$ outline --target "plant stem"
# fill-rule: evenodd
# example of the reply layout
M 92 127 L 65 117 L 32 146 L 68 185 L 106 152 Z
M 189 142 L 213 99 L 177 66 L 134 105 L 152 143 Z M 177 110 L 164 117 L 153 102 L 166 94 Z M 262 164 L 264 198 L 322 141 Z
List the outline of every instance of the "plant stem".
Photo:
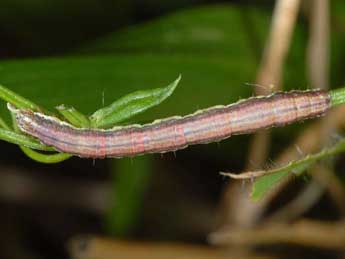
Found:
M 29 157 L 34 160 L 38 162 L 49 164 L 62 162 L 63 161 L 69 159 L 73 155 L 64 153 L 44 154 L 40 153 L 33 150 L 29 148 L 22 146 L 20 146 L 21 150 Z
M 2 140 L 15 144 L 28 147 L 39 150 L 48 151 L 54 151 L 54 149 L 45 145 L 42 144 L 29 137 L 19 133 L 14 132 L 9 130 L 3 129 L 0 128 L 0 140 Z
M 331 106 L 334 107 L 338 105 L 343 104 L 345 103 L 345 87 L 337 89 L 336 89 L 329 92 L 329 93 L 331 97 Z
M 23 97 L 7 88 L 1 85 L 0 86 L 0 99 L 2 99 L 14 105 L 18 108 L 24 109 L 39 110 L 40 110 L 39 106 L 34 103 L 31 101 Z

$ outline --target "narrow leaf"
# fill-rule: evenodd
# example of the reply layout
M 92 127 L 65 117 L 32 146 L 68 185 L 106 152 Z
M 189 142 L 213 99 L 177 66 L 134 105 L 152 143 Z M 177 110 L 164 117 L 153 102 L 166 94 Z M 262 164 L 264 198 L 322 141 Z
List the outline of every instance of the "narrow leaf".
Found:
M 182 76 L 179 76 L 175 81 L 166 87 L 143 91 L 137 91 L 121 98 L 110 105 L 99 110 L 94 113 L 90 118 L 91 122 L 91 126 L 96 128 L 107 127 L 113 126 L 113 125 L 140 113 L 141 113 L 150 108 L 157 105 L 163 101 L 172 94 L 180 80 Z
M 34 103 L 27 99 L 12 91 L 5 87 L 1 85 L 0 86 L 0 98 L 7 102 L 12 104 L 18 108 L 23 109 L 40 110 L 40 107 Z
M 0 128 L 0 139 L 15 144 L 28 147 L 34 149 L 45 151 L 53 151 L 54 149 L 45 145 L 42 144 L 29 137 L 19 133 L 14 132 L 9 130 L 3 129 Z
M 64 105 L 60 105 L 55 108 L 59 111 L 59 113 L 62 115 L 73 125 L 77 127 L 86 128 L 90 127 L 90 122 L 88 118 L 85 115 L 78 111 L 73 107 L 67 107 Z
M 252 196 L 253 200 L 258 200 L 262 198 L 271 188 L 285 177 L 287 177 L 291 171 L 298 176 L 305 172 L 308 168 L 320 160 L 337 154 L 345 151 L 345 140 L 342 140 L 333 146 L 329 148 L 324 149 L 318 153 L 306 156 L 305 158 L 291 162 L 285 166 L 275 169 L 266 171 L 266 174 L 263 176 L 258 178 L 254 183 L 252 192 Z
M 7 124 L 4 119 L 0 117 L 0 127 L 7 130 L 11 130 L 11 129 Z
M 42 163 L 50 164 L 54 163 L 58 163 L 68 159 L 73 156 L 70 154 L 63 153 L 47 154 L 43 154 L 35 151 L 31 149 L 26 147 L 20 146 L 21 149 L 27 156 L 36 161 Z

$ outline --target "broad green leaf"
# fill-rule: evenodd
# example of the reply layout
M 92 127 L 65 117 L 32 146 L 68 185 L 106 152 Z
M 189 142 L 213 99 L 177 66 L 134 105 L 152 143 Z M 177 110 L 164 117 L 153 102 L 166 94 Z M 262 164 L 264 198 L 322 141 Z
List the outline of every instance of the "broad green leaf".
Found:
M 0 117 L 0 127 L 6 130 L 9 130 L 10 132 L 11 129 L 7 124 L 4 119 Z
M 252 196 L 253 200 L 258 200 L 262 198 L 271 188 L 285 177 L 286 177 L 291 173 L 298 176 L 305 172 L 308 168 L 320 160 L 340 153 L 345 151 L 345 140 L 341 140 L 336 144 L 332 147 L 324 149 L 318 153 L 309 155 L 302 159 L 291 162 L 285 166 L 276 169 L 270 170 L 263 172 L 265 175 L 257 179 L 254 183 L 252 192 Z
M 90 117 L 92 127 L 97 128 L 101 128 L 108 127 L 125 120 L 138 114 L 143 112 L 148 109 L 159 104 L 171 95 L 175 89 L 181 77 L 179 77 L 172 83 L 164 88 L 160 88 L 143 91 L 137 91 L 127 95 L 112 103 L 112 104 L 97 111 L 93 114 Z
M 31 60 L 0 62 L 0 74 L 1 82 L 15 92 L 38 104 L 42 107 L 46 107 L 51 111 L 57 106 L 63 103 L 74 107 L 84 114 L 91 114 L 102 106 L 103 92 L 106 105 L 119 98 L 135 91 L 151 89 L 155 85 L 162 85 L 170 78 L 174 77 L 184 71 L 183 82 L 183 87 L 179 88 L 172 97 L 160 105 L 138 116 L 137 120 L 145 121 L 163 118 L 167 116 L 191 113 L 198 109 L 220 104 L 227 104 L 249 95 L 252 89 L 243 83 L 248 82 L 252 76 L 255 69 L 255 63 L 248 60 L 238 60 L 234 61 L 217 57 L 213 58 L 198 56 L 174 55 L 152 55 L 148 54 L 134 55 L 125 55 L 82 57 L 48 58 Z M 8 112 L 5 106 L 0 111 L 0 115 L 6 116 Z M 233 75 L 230 71 L 236 71 Z
M 223 57 L 230 62 L 241 62 L 245 60 L 259 64 L 269 28 L 271 16 L 271 10 L 260 9 L 249 5 L 240 7 L 228 4 L 224 5 L 218 4 L 216 5 L 207 5 L 179 11 L 149 22 L 123 29 L 118 32 L 85 45 L 79 52 L 87 54 L 91 52 L 108 54 L 125 53 L 151 53 L 155 55 L 170 53 L 172 55 L 179 54 L 208 57 Z M 295 28 L 292 42 L 284 71 L 284 89 L 306 88 L 306 80 L 304 76 L 305 64 L 299 61 L 304 58 L 306 39 L 306 34 L 302 27 L 298 26 Z M 242 70 L 238 69 L 229 71 L 231 77 Z M 241 85 L 245 82 L 254 82 L 250 76 Z M 185 71 L 181 71 L 185 76 Z
M 63 103 L 75 107 L 83 113 L 91 114 L 102 106 L 102 97 L 104 92 L 106 106 L 122 96 L 136 91 L 151 89 L 156 85 L 161 85 L 178 74 L 183 73 L 183 86 L 169 100 L 141 115 L 136 119 L 146 121 L 178 114 L 185 114 L 213 105 L 230 103 L 252 94 L 252 87 L 246 86 L 246 82 L 254 82 L 255 73 L 270 19 L 267 11 L 248 8 L 241 9 L 226 4 L 217 6 L 208 6 L 177 12 L 149 23 L 118 32 L 85 47 L 88 55 L 79 57 L 43 58 L 0 62 L 0 76 L 2 84 L 44 107 L 52 108 Z M 302 83 L 300 70 L 295 66 L 301 64 L 303 33 L 297 33 L 297 48 L 293 46 L 294 60 L 292 67 L 295 74 L 287 74 L 291 87 Z M 175 42 L 171 40 L 172 35 L 177 35 Z M 248 22 L 253 25 L 248 27 Z
M 184 10 L 148 23 L 112 34 L 86 47 L 88 56 L 75 57 L 43 58 L 0 62 L 0 82 L 14 91 L 44 107 L 52 108 L 62 103 L 73 106 L 85 114 L 91 114 L 102 106 L 102 97 L 104 92 L 106 106 L 122 96 L 136 91 L 151 89 L 156 85 L 161 85 L 178 74 L 183 73 L 183 87 L 177 90 L 173 97 L 153 109 L 138 116 L 136 120 L 146 121 L 178 114 L 187 114 L 201 108 L 219 104 L 227 104 L 251 95 L 253 88 L 244 84 L 254 81 L 255 73 L 270 19 L 269 13 L 263 10 L 248 8 L 241 9 L 230 5 L 217 5 Z M 304 85 L 301 79 L 303 68 L 299 69 L 303 55 L 304 34 L 300 30 L 296 35 L 289 62 L 291 68 L 287 74 L 288 86 Z M 177 35 L 175 42 L 171 40 L 172 35 Z M 0 115 L 4 115 L 4 110 L 0 109 Z
M 155 20 L 127 28 L 123 29 L 118 32 L 85 45 L 80 51 L 82 53 L 126 53 L 130 52 L 141 53 L 152 53 L 156 55 L 160 53 L 167 53 L 174 54 L 181 53 L 198 56 L 203 55 L 219 55 L 227 57 L 234 60 L 241 59 L 250 59 L 260 51 L 269 21 L 268 13 L 258 9 L 249 7 L 240 8 L 229 5 L 207 5 L 204 6 L 187 9 L 172 13 Z M 255 49 L 252 44 L 251 40 L 255 40 Z M 247 27 L 250 23 L 251 27 Z

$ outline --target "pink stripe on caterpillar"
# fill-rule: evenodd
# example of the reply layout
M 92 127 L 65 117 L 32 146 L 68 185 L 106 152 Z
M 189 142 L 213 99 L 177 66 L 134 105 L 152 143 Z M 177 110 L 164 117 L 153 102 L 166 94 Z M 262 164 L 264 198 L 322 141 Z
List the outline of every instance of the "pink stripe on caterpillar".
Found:
M 133 149 L 133 154 L 140 153 L 146 152 L 145 151 L 145 133 L 143 132 L 138 132 L 136 133 L 132 133 Z
M 116 157 L 133 156 L 148 153 L 167 152 L 184 148 L 189 145 L 213 142 L 227 138 L 234 134 L 244 134 L 271 127 L 281 126 L 298 121 L 323 115 L 330 107 L 330 97 L 327 92 L 319 90 L 311 91 L 297 91 L 276 93 L 269 96 L 254 97 L 226 106 L 216 106 L 182 117 L 172 117 L 141 126 L 135 125 L 114 128 L 109 130 L 95 129 L 80 129 L 73 126 L 56 118 L 28 110 L 19 110 L 8 104 L 9 109 L 16 114 L 16 118 L 19 128 L 24 132 L 37 138 L 43 143 L 54 147 L 60 151 L 77 155 L 81 157 L 101 158 L 106 157 Z

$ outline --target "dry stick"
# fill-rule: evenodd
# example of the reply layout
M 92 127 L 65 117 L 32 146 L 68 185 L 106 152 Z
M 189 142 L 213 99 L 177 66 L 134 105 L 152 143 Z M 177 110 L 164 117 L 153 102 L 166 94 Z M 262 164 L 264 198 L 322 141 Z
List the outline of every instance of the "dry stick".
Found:
M 329 18 L 329 0 L 313 0 L 308 2 L 311 12 L 310 14 L 309 21 L 310 26 L 309 33 L 309 38 L 307 50 L 307 62 L 308 78 L 312 87 L 320 89 L 327 89 L 329 85 L 329 38 L 330 33 Z
M 330 35 L 329 0 L 315 0 L 308 3 L 312 5 L 310 19 L 310 38 L 308 48 L 309 78 L 313 86 L 322 89 L 326 89 L 329 84 L 329 41 Z M 344 214 L 345 212 L 345 207 L 342 202 L 338 202 L 344 199 L 345 195 L 345 191 L 339 180 L 335 175 L 333 170 L 325 168 L 323 165 L 321 168 L 315 168 L 314 176 L 315 180 L 320 182 L 323 186 L 327 188 L 332 198 L 340 211 Z M 322 139 L 327 143 L 331 134 L 335 127 L 331 122 L 328 115 L 322 119 L 323 124 L 322 135 Z
M 208 246 L 197 245 L 182 243 L 152 242 L 124 241 L 97 236 L 78 236 L 80 237 L 75 237 L 69 242 L 68 249 L 72 257 L 76 259 L 111 259 L 126 258 L 157 259 L 174 259 L 178 258 L 199 259 L 207 259 L 211 258 L 224 259 L 233 259 L 242 258 L 253 259 L 276 258 L 274 257 L 265 256 L 250 252 L 247 253 L 236 250 L 229 251 L 228 249 L 220 248 L 216 249 Z
M 308 4 L 308 10 L 311 10 L 309 22 L 309 39 L 307 49 L 307 60 L 306 64 L 308 72 L 308 77 L 312 88 L 324 89 L 328 89 L 329 85 L 329 17 L 328 0 L 316 0 L 307 2 Z M 317 177 L 306 187 L 304 191 L 282 208 L 272 214 L 266 221 L 276 220 L 285 221 L 291 220 L 301 215 L 315 204 L 323 194 L 325 185 L 323 182 L 315 183 L 319 181 Z M 330 133 L 335 128 L 330 122 L 329 116 L 325 116 L 320 122 L 321 132 L 320 131 L 321 139 L 320 146 L 326 145 L 329 140 Z M 318 165 L 311 169 L 311 171 L 324 172 L 328 172 L 330 170 L 321 165 Z M 331 177 L 329 172 L 323 177 Z
M 308 78 L 313 89 L 322 89 L 327 90 L 329 87 L 329 40 L 330 36 L 329 27 L 329 0 L 313 0 L 306 3 L 309 3 L 308 9 L 311 10 L 309 17 L 310 34 L 307 49 L 307 62 Z M 329 140 L 330 133 L 333 131 L 333 125 L 330 124 L 327 117 L 322 120 L 324 127 L 322 137 L 326 145 Z
M 244 229 L 233 229 L 229 230 L 225 229 L 224 231 L 213 234 L 210 237 L 210 242 L 217 245 L 232 245 L 238 247 L 238 246 L 259 245 L 269 245 L 283 243 L 288 244 L 308 246 L 327 249 L 344 250 L 345 236 L 345 222 L 333 223 L 329 223 L 317 221 L 304 220 L 291 224 L 266 224 L 258 228 Z
M 266 46 L 264 52 L 257 76 L 256 84 L 266 86 L 273 85 L 273 90 L 275 91 L 281 89 L 281 81 L 283 66 L 291 41 L 293 29 L 294 28 L 300 0 L 279 0 L 276 5 L 273 15 L 272 24 L 268 41 Z M 269 132 L 261 132 L 256 134 L 253 140 L 249 154 L 249 164 L 253 165 L 256 167 L 261 166 L 266 159 L 267 155 L 269 139 Z M 255 91 L 256 95 L 267 94 L 267 90 L 265 90 L 261 87 L 256 87 Z
M 313 88 L 328 89 L 329 85 L 329 15 L 328 0 L 316 0 L 307 2 L 310 11 L 309 20 L 309 29 L 310 27 L 309 39 L 307 49 L 307 62 L 308 76 L 310 83 Z M 318 165 L 309 170 L 314 172 L 315 177 L 312 182 L 306 188 L 306 190 L 299 195 L 285 206 L 276 212 L 273 213 L 266 221 L 274 220 L 274 219 L 282 221 L 290 220 L 302 214 L 310 208 L 318 201 L 324 191 L 324 187 L 329 187 L 332 194 L 331 197 L 335 197 L 331 186 L 325 185 L 317 175 L 323 174 L 322 180 L 325 178 L 331 178 L 333 173 L 324 165 Z M 327 116 L 320 121 L 321 132 L 320 133 L 321 138 L 320 146 L 326 145 L 329 141 L 330 132 L 335 128 L 330 122 L 329 116 Z M 344 210 L 344 206 L 339 206 L 340 210 Z M 339 191 L 335 194 L 341 194 Z M 339 196 L 336 201 L 340 199 Z M 312 188 L 309 186 L 315 186 Z M 326 181 L 330 182 L 331 180 Z
M 278 0 L 275 7 L 269 36 L 257 75 L 256 84 L 265 86 L 274 85 L 274 90 L 280 89 L 283 66 L 291 40 L 293 30 L 296 20 L 300 2 L 299 0 Z M 231 221 L 236 224 L 246 225 L 250 225 L 257 219 L 256 208 L 260 203 L 251 203 L 248 199 L 250 188 L 248 184 L 245 189 L 239 184 L 235 183 L 226 187 L 221 203 L 221 224 L 227 225 Z M 253 139 L 248 157 L 247 168 L 262 166 L 263 162 L 266 160 L 269 141 L 269 132 L 258 132 Z M 262 94 L 262 87 L 256 87 L 256 94 Z
M 309 20 L 309 38 L 307 48 L 307 59 L 306 65 L 308 73 L 308 78 L 312 88 L 321 89 L 325 90 L 329 88 L 329 15 L 328 0 L 314 0 L 312 1 L 307 1 L 307 6 L 310 11 Z M 304 191 L 282 208 L 272 214 L 266 221 L 274 220 L 287 221 L 298 217 L 310 209 L 314 204 L 318 202 L 325 190 L 326 185 L 316 176 Z M 321 141 L 320 146 L 325 146 L 329 141 L 330 133 L 334 130 L 334 126 L 330 122 L 329 116 L 325 116 L 320 122 L 321 132 L 320 137 Z M 310 169 L 314 175 L 325 173 L 324 178 L 331 177 L 332 172 L 324 165 L 319 164 Z

